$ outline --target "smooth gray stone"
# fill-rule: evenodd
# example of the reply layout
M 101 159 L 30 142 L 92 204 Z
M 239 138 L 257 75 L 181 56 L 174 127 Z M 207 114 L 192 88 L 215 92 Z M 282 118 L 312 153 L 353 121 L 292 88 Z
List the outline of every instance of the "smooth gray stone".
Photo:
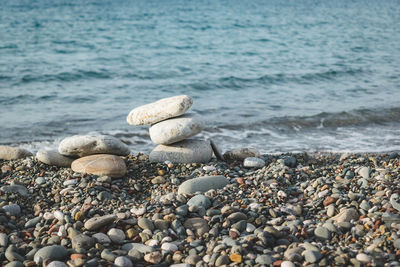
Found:
M 68 253 L 67 249 L 62 246 L 58 245 L 52 245 L 54 246 L 50 246 L 44 247 L 40 249 L 35 253 L 34 257 L 34 261 L 38 264 L 42 264 L 44 260 L 58 260 L 62 261 L 65 260 L 69 253 Z
M 398 202 L 399 198 L 399 196 L 396 192 L 395 194 L 392 194 L 390 198 L 390 202 L 393 208 L 399 211 L 400 211 L 400 203 Z
M 130 151 L 129 147 L 118 139 L 112 136 L 104 135 L 73 135 L 75 136 L 68 137 L 62 140 L 58 148 L 58 152 L 63 155 L 67 156 L 76 157 L 82 157 L 95 154 L 109 154 L 123 156 L 129 155 Z
M 95 239 L 86 235 L 82 234 L 77 234 L 79 235 L 74 236 L 71 241 L 72 245 L 72 248 L 75 249 L 81 248 L 88 249 L 95 245 Z
M 201 132 L 204 128 L 204 123 L 200 116 L 192 113 L 188 113 L 181 116 L 165 120 L 152 125 L 149 129 L 150 138 L 154 143 L 158 144 L 167 145 L 175 143 L 184 140 Z
M 297 165 L 297 159 L 295 157 L 291 157 L 291 156 L 289 157 L 285 157 L 284 160 L 284 165 L 289 167 L 291 168 L 295 168 Z
M 7 213 L 8 213 L 12 216 L 19 216 L 21 213 L 21 209 L 19 205 L 17 204 L 10 204 L 8 205 L 4 205 L 2 209 Z
M 24 261 L 24 257 L 19 254 L 15 245 L 11 245 L 6 249 L 5 254 L 5 256 L 8 261 L 19 261 L 23 262 Z
M 247 220 L 247 218 L 246 214 L 245 214 L 241 212 L 235 212 L 231 214 L 227 217 L 231 222 L 237 222 L 243 220 Z
M 122 250 L 129 251 L 133 249 L 134 249 L 140 252 L 141 253 L 146 254 L 155 251 L 155 250 L 153 247 L 145 245 L 146 244 L 136 243 L 127 243 L 121 246 L 121 248 Z
M 202 193 L 206 192 L 211 189 L 221 189 L 226 186 L 229 182 L 224 176 L 204 176 L 202 177 L 194 178 L 186 181 L 181 184 L 178 189 L 178 194 L 192 194 L 196 192 L 202 192 Z
M 40 222 L 42 218 L 43 217 L 39 216 L 37 217 L 36 217 L 27 221 L 25 224 L 25 228 L 30 228 L 36 226 L 36 224 Z
M 247 225 L 247 221 L 246 220 L 242 220 L 238 222 L 233 224 L 232 227 L 234 229 L 239 230 L 237 231 L 241 232 L 245 231 Z
M 127 118 L 127 122 L 131 125 L 141 125 L 152 124 L 171 118 L 179 116 L 183 114 L 190 108 L 193 103 L 192 97 L 185 95 L 178 95 L 180 96 L 175 96 L 158 100 L 158 101 L 141 106 L 134 109 L 128 114 Z
M 3 247 L 7 247 L 8 243 L 8 235 L 4 233 L 0 233 L 0 246 Z
M 49 264 L 45 266 L 48 267 L 68 267 L 68 265 L 63 262 L 59 261 L 53 261 Z
M 261 168 L 265 166 L 265 161 L 262 159 L 254 157 L 248 157 L 244 159 L 243 166 L 247 168 Z
M 305 260 L 310 263 L 314 263 L 319 261 L 322 257 L 322 255 L 319 251 L 311 250 L 306 250 L 304 253 Z
M 108 249 L 104 249 L 101 253 L 101 258 L 111 262 L 114 262 L 117 257 L 117 255 L 112 252 Z
M 87 230 L 91 231 L 96 230 L 104 226 L 111 224 L 113 221 L 117 219 L 117 217 L 116 215 L 110 214 L 111 215 L 107 215 L 96 217 L 94 217 L 85 222 L 84 226 Z
M 324 241 L 329 239 L 330 237 L 330 233 L 328 229 L 324 227 L 317 227 L 314 231 L 314 235 L 320 240 Z
M 29 157 L 33 155 L 30 151 L 20 148 L 15 147 L 7 146 L 0 145 L 0 159 L 8 160 L 12 160 L 24 158 Z
M 50 150 L 40 149 L 36 154 L 36 159 L 41 162 L 49 165 L 61 167 L 71 167 L 72 162 L 76 159 L 75 158 L 69 157 L 62 155 L 56 150 Z
M 258 255 L 255 261 L 257 263 L 262 265 L 266 265 L 268 266 L 272 264 L 275 260 L 274 258 L 269 255 Z
M 189 206 L 191 206 L 202 207 L 206 209 L 211 206 L 211 202 L 208 197 L 207 197 L 203 195 L 197 195 L 193 197 L 187 202 L 188 207 Z
M 186 140 L 166 146 L 167 145 L 159 145 L 150 153 L 149 158 L 151 162 L 162 162 L 169 161 L 173 163 L 206 163 L 210 161 L 212 157 L 213 152 L 209 141 L 200 140 L 192 139 L 186 139 Z
M 133 266 L 131 260 L 129 258 L 122 256 L 120 256 L 115 259 L 114 264 L 117 267 L 131 267 Z
M 5 267 L 23 267 L 25 266 L 22 262 L 18 261 L 13 261 L 9 263 L 4 266 Z M 47 266 L 49 267 L 49 265 Z
M 226 265 L 230 263 L 230 259 L 229 256 L 225 255 L 222 255 L 220 256 L 216 259 L 215 266 L 219 266 Z
M 369 167 L 363 167 L 359 170 L 358 174 L 359 172 L 359 176 L 360 174 L 363 178 L 368 179 L 370 178 L 370 174 L 371 170 Z
M 241 161 L 249 157 L 256 157 L 260 156 L 260 152 L 256 149 L 252 148 L 242 148 L 238 149 L 235 149 L 227 151 L 224 153 L 223 158 L 226 160 L 239 160 Z
M 30 196 L 29 195 L 29 193 L 26 187 L 22 185 L 18 185 L 12 184 L 13 185 L 3 186 L 0 189 L 0 190 L 6 193 L 17 193 L 24 197 Z
M 154 226 L 153 222 L 149 219 L 142 217 L 138 219 L 138 226 L 143 229 L 148 229 L 152 231 L 154 230 Z

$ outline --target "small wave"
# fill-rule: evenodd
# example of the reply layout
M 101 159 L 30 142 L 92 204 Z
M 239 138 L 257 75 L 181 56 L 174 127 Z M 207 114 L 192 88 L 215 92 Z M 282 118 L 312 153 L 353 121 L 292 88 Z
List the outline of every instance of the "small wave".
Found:
M 99 79 L 110 79 L 113 75 L 106 70 L 94 71 L 79 70 L 75 72 L 63 72 L 55 74 L 50 74 L 36 75 L 32 74 L 24 75 L 21 79 L 21 83 L 42 82 L 57 81 L 68 82 L 80 80 Z
M 251 78 L 231 76 L 227 77 L 220 78 L 219 81 L 221 84 L 228 85 L 232 85 L 235 87 L 240 87 L 239 84 L 246 83 L 276 84 L 293 83 L 308 83 L 316 81 L 321 81 L 323 80 L 330 81 L 345 77 L 346 76 L 356 76 L 369 73 L 362 69 L 349 69 L 347 70 L 331 70 L 323 72 L 310 73 L 300 74 L 281 73 L 273 74 L 269 74 L 258 77 Z
M 57 96 L 56 94 L 37 96 L 36 96 L 29 94 L 22 94 L 12 97 L 0 97 L 0 105 L 4 105 L 25 104 L 34 102 L 35 103 L 39 103 L 48 101 L 56 98 Z

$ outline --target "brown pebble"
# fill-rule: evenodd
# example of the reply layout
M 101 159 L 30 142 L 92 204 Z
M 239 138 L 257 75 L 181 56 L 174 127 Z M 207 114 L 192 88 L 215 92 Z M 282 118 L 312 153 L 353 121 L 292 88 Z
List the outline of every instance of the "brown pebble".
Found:
M 327 206 L 335 202 L 336 200 L 336 199 L 330 196 L 328 196 L 328 198 L 327 196 L 323 202 L 323 205 L 326 206 Z

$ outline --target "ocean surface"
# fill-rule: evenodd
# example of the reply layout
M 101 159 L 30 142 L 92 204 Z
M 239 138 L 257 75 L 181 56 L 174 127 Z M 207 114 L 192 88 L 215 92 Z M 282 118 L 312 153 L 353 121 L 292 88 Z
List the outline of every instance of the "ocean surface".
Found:
M 18 145 L 36 150 L 42 147 L 55 147 L 62 138 L 76 134 L 97 133 L 112 134 L 130 145 L 133 152 L 149 152 L 155 145 L 151 143 L 147 127 L 135 127 L 127 124 L 126 115 L 135 107 L 166 97 L 183 94 L 191 95 L 195 101 L 191 109 L 203 117 L 208 126 L 199 137 L 213 139 L 222 151 L 239 147 L 254 147 L 266 153 L 313 151 L 331 151 L 380 152 L 400 150 L 400 2 L 396 0 L 371 1 L 347 0 L 324 1 L 224 0 L 119 0 L 105 1 L 75 0 L 13 0 L 0 2 L 0 144 Z

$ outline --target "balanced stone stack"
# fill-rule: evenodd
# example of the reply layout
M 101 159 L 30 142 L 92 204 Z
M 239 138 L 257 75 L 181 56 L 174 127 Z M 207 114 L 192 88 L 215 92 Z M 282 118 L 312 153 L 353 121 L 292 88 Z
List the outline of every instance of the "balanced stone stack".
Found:
M 105 135 L 76 135 L 74 136 L 68 137 L 61 141 L 57 150 L 39 150 L 36 155 L 37 160 L 47 164 L 62 167 L 71 167 L 73 171 L 98 175 L 101 176 L 120 177 L 124 176 L 127 170 L 125 162 L 120 156 L 124 156 L 129 155 L 130 151 L 127 145 L 126 145 L 116 138 Z
M 158 145 L 150 154 L 150 161 L 155 162 L 162 162 L 169 161 L 175 163 L 183 163 L 206 162 L 210 161 L 213 152 L 209 141 L 188 138 L 196 135 L 202 131 L 204 127 L 204 122 L 197 114 L 191 113 L 184 113 L 190 108 L 193 103 L 192 98 L 186 95 L 181 95 L 168 98 L 165 98 L 155 102 L 138 107 L 132 110 L 127 117 L 127 122 L 132 125 L 151 125 L 149 131 L 151 140 Z

